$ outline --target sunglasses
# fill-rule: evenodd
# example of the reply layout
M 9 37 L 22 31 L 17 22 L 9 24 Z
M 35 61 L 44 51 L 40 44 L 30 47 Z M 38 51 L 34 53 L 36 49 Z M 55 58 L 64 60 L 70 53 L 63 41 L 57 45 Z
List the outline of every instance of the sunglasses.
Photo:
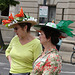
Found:
M 18 28 L 16 27 L 14 27 L 14 30 L 18 30 Z

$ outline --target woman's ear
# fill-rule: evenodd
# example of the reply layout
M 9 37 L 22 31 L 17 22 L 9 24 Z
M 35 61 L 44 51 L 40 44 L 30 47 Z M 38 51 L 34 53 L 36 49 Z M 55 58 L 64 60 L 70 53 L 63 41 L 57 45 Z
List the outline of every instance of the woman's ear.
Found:
M 49 37 L 48 40 L 49 42 L 51 39 L 51 37 Z
M 24 28 L 25 31 L 27 31 L 27 24 Z

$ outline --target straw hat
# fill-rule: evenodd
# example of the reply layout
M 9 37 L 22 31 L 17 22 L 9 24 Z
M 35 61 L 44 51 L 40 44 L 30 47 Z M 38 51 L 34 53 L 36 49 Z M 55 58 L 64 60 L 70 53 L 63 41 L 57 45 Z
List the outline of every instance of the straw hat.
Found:
M 23 11 L 22 6 L 20 12 L 20 13 L 15 15 L 13 18 L 12 14 L 10 15 L 8 20 L 2 20 L 3 25 L 4 25 L 9 28 L 13 28 L 14 26 L 15 25 L 19 23 L 26 23 L 24 22 L 28 23 L 31 23 L 32 26 L 37 24 L 36 20 L 37 21 L 38 20 L 33 18 L 35 17 L 31 17 L 25 14 Z

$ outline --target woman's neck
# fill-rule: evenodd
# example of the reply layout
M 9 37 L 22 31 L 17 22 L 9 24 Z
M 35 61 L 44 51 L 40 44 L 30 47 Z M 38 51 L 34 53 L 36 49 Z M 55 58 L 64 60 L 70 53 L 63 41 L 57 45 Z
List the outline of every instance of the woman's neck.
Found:
M 51 50 L 52 48 L 56 48 L 54 47 L 56 46 L 51 43 L 47 43 L 43 45 L 44 47 L 44 51 Z
M 27 35 L 20 38 L 19 39 L 20 43 L 23 45 L 33 40 L 34 39 L 35 39 L 31 34 L 27 34 Z
M 30 33 L 28 33 L 19 38 L 21 40 L 25 40 L 29 38 L 31 36 Z

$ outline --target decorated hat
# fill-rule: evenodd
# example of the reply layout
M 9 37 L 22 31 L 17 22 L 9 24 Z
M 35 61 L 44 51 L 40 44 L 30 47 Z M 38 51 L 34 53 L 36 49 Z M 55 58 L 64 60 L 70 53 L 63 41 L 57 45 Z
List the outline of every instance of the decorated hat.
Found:
M 40 28 L 43 27 L 49 27 L 54 29 L 55 30 L 59 30 L 61 34 L 60 38 L 66 38 L 68 36 L 72 37 L 75 36 L 71 31 L 73 31 L 73 29 L 67 27 L 72 23 L 74 22 L 70 20 L 62 20 L 57 24 L 50 22 L 47 23 L 43 25 L 35 25 L 33 26 L 36 31 L 40 32 Z
M 15 25 L 19 23 L 26 23 L 24 22 L 28 23 L 31 23 L 32 26 L 37 24 L 36 20 L 37 21 L 38 20 L 33 18 L 35 17 L 31 17 L 25 14 L 23 11 L 22 6 L 20 12 L 20 13 L 15 15 L 13 18 L 12 13 L 8 18 L 8 20 L 2 20 L 3 25 L 4 25 L 9 28 L 13 28 L 14 26 Z

